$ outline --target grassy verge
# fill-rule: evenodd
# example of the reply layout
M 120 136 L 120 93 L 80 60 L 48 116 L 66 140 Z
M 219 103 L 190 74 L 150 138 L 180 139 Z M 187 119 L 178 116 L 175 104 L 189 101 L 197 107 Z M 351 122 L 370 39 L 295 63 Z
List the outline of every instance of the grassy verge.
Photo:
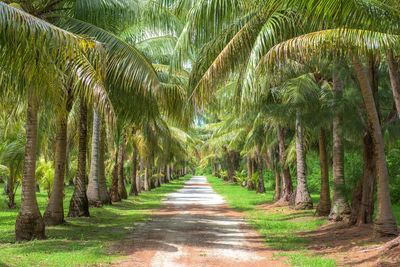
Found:
M 288 259 L 289 263 L 295 266 L 305 266 L 309 267 L 318 266 L 336 266 L 337 264 L 335 260 L 317 255 L 312 255 L 304 246 L 310 241 L 306 238 L 299 236 L 298 232 L 311 231 L 316 230 L 316 228 L 326 222 L 326 219 L 307 220 L 307 217 L 314 217 L 314 210 L 308 211 L 289 211 L 288 207 L 279 208 L 278 212 L 266 214 L 259 205 L 269 203 L 273 201 L 273 192 L 269 191 L 264 194 L 257 194 L 253 191 L 249 191 L 239 185 L 233 184 L 225 184 L 225 181 L 208 174 L 207 180 L 218 194 L 222 195 L 231 207 L 244 213 L 245 218 L 261 233 L 265 240 L 265 245 L 273 249 L 283 251 L 275 254 L 276 258 L 282 256 Z M 397 221 L 400 227 L 400 205 L 393 205 L 393 210 Z M 319 194 L 311 194 L 314 203 L 318 203 L 319 199 Z
M 309 217 L 313 216 L 313 211 L 301 211 L 289 214 L 284 212 L 286 208 L 281 208 L 282 212 L 270 214 L 266 214 L 266 212 L 256 205 L 273 202 L 273 192 L 268 192 L 264 194 L 257 194 L 253 191 L 247 191 L 246 189 L 234 184 L 225 184 L 225 181 L 212 176 L 207 176 L 208 181 L 216 192 L 224 197 L 230 206 L 239 211 L 244 211 L 246 220 L 260 232 L 265 239 L 266 245 L 273 249 L 287 251 L 291 252 L 276 253 L 276 256 L 284 256 L 289 259 L 289 263 L 298 266 L 336 266 L 336 261 L 325 257 L 309 255 L 303 245 L 307 244 L 308 240 L 297 235 L 297 231 L 310 231 L 315 230 L 318 226 L 323 224 L 326 220 L 322 219 L 318 219 L 314 221 L 291 221 L 299 217 Z
M 164 196 L 183 187 L 184 181 L 192 177 L 188 175 L 178 180 L 175 180 L 151 191 L 142 193 L 136 197 L 131 197 L 127 200 L 100 208 L 90 208 L 91 218 L 67 218 L 67 223 L 59 226 L 46 228 L 47 240 L 16 243 L 14 237 L 14 228 L 18 209 L 9 210 L 5 204 L 6 196 L 0 194 L 0 266 L 30 266 L 35 265 L 58 266 L 107 265 L 122 257 L 108 249 L 112 243 L 119 240 L 132 231 L 140 222 L 151 219 L 151 210 L 161 207 L 161 201 Z M 44 191 L 37 194 L 39 206 L 43 214 L 47 202 L 47 195 Z M 66 195 L 64 204 L 66 215 L 68 211 L 69 201 L 73 192 L 73 188 L 69 187 L 65 190 Z M 19 193 L 16 198 L 18 206 L 20 198 Z

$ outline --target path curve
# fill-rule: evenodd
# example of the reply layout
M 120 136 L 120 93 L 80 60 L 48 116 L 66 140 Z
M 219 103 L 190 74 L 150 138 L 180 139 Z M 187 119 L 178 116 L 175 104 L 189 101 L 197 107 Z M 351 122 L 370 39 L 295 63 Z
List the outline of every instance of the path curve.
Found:
M 204 176 L 195 176 L 184 184 L 184 188 L 174 193 L 169 194 L 164 200 L 165 207 L 157 211 L 152 220 L 141 225 L 114 248 L 123 255 L 128 255 L 129 258 L 117 262 L 116 266 L 150 266 L 159 267 L 208 266 L 227 266 L 231 267 L 242 266 L 287 266 L 279 262 L 272 260 L 273 252 L 264 246 L 262 238 L 254 231 L 249 229 L 239 213 L 228 207 L 222 197 L 214 192 Z

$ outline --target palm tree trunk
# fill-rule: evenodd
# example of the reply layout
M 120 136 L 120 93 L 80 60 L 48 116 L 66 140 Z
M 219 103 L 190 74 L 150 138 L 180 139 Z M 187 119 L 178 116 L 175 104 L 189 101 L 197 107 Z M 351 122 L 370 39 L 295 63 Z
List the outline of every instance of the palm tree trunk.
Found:
M 144 182 L 144 189 L 145 191 L 149 191 L 150 189 L 150 184 L 149 186 L 150 178 L 150 173 L 151 153 L 149 150 L 147 153 L 146 165 L 145 169 Z
M 163 183 L 169 183 L 168 176 L 167 177 L 168 173 L 168 165 L 166 162 L 164 165 L 163 172 L 163 176 L 164 174 L 163 179 Z
M 101 132 L 100 141 L 99 162 L 99 193 L 100 199 L 103 205 L 107 205 L 111 204 L 111 199 L 109 194 L 107 190 L 107 186 L 105 174 L 105 168 L 104 159 L 105 151 L 106 133 L 104 127 L 101 127 L 100 134 Z
M 64 217 L 64 209 L 63 205 L 64 193 L 64 187 L 65 169 L 66 161 L 67 139 L 67 116 L 64 116 L 64 118 L 57 118 L 57 125 L 58 131 L 56 137 L 56 142 L 57 146 L 56 151 L 55 167 L 54 180 L 52 188 L 52 192 L 47 206 L 44 215 L 44 221 L 47 226 L 53 226 L 61 224 L 65 222 Z
M 308 191 L 307 183 L 306 178 L 306 157 L 304 149 L 303 133 L 303 129 L 298 118 L 296 118 L 296 147 L 297 169 L 297 183 L 295 203 L 295 209 L 298 210 L 312 209 L 313 205 L 312 200 Z
M 28 92 L 28 101 L 26 127 L 26 140 L 21 191 L 21 206 L 16 221 L 15 230 L 16 240 L 20 241 L 21 240 L 45 239 L 45 225 L 38 206 L 37 202 L 35 189 L 36 183 L 35 170 L 36 172 L 37 134 L 37 92 L 31 85 Z
M 124 136 L 122 143 L 120 144 L 119 151 L 118 173 L 118 192 L 119 194 L 122 199 L 127 199 L 127 192 L 126 190 L 124 180 L 125 182 L 124 169 L 125 149 L 126 144 L 127 140 L 127 136 L 125 133 Z
M 374 146 L 377 174 L 377 212 L 374 227 L 374 232 L 375 236 L 392 236 L 398 234 L 397 224 L 393 214 L 389 190 L 388 173 L 384 146 L 384 142 L 381 128 L 373 94 L 365 69 L 358 55 L 356 54 L 352 54 L 351 58 L 359 81 L 367 113 L 368 119 L 372 129 L 372 134 Z
M 235 182 L 234 175 L 234 168 L 235 170 L 234 161 L 234 152 L 235 151 L 231 150 L 227 153 L 227 161 L 228 165 L 227 174 L 227 180 L 231 182 Z
M 89 211 L 89 206 L 87 197 L 86 192 L 86 163 L 87 141 L 87 106 L 82 99 L 80 102 L 80 111 L 79 134 L 79 143 L 78 162 L 77 175 L 75 179 L 74 188 L 74 192 L 70 202 L 68 217 L 73 217 L 90 216 Z
M 102 207 L 102 202 L 100 198 L 99 183 L 99 174 L 100 168 L 99 164 L 100 154 L 100 117 L 96 111 L 97 110 L 93 110 L 93 122 L 92 143 L 92 147 L 91 162 L 89 180 L 87 191 L 87 195 L 90 206 L 91 205 L 98 207 Z
M 326 148 L 326 141 L 324 129 L 320 127 L 319 136 L 319 154 L 320 158 L 321 178 L 321 186 L 320 199 L 316 211 L 316 216 L 329 216 L 331 208 L 330 196 L 329 177 L 328 158 Z
M 166 175 L 166 180 L 168 184 L 170 181 L 170 166 L 168 163 L 166 166 L 167 170 Z
M 132 176 L 131 187 L 129 195 L 131 196 L 133 195 L 137 196 L 138 195 L 137 182 L 137 178 L 136 180 L 137 174 L 137 148 L 134 144 L 132 158 Z
M 274 200 L 279 200 L 280 198 L 280 183 L 281 179 L 279 169 L 276 163 L 274 167 L 275 175 L 275 187 Z
M 256 155 L 258 162 L 257 161 L 258 171 L 258 180 L 257 189 L 257 193 L 265 193 L 264 179 L 263 176 L 263 159 L 261 155 L 261 148 L 260 146 L 257 150 L 257 155 Z
M 333 122 L 333 179 L 332 202 L 331 210 L 329 216 L 329 220 L 334 221 L 340 221 L 348 217 L 351 211 L 346 197 L 346 191 L 344 175 L 344 153 L 343 140 L 342 109 L 338 109 L 339 111 L 334 115 Z M 334 104 L 338 106 L 341 99 L 343 94 L 343 87 L 342 83 L 338 78 L 335 70 L 333 77 L 333 84 Z
M 118 190 L 118 169 L 119 169 L 118 165 L 118 161 L 119 157 L 118 155 L 119 149 L 117 149 L 115 155 L 115 160 L 114 167 L 112 173 L 112 183 L 110 189 L 110 193 L 111 201 L 114 202 L 119 202 L 121 201 L 121 197 Z
M 282 179 L 282 189 L 280 202 L 281 201 L 285 203 L 288 203 L 290 198 L 293 194 L 293 190 L 292 179 L 290 173 L 289 167 L 287 166 L 286 165 L 286 153 L 285 155 L 286 150 L 284 133 L 284 129 L 280 127 L 278 127 L 278 135 L 279 155 L 279 159 L 281 167 Z
M 392 91 L 398 117 L 400 118 L 400 74 L 398 66 L 392 51 L 388 51 L 386 54 L 386 58 L 388 66 L 389 73 L 391 84 Z
M 143 177 L 144 163 L 145 165 L 144 160 L 146 159 L 142 156 L 140 156 L 139 175 L 138 173 L 137 185 L 138 193 L 142 192 L 143 190 Z
M 7 204 L 9 209 L 13 209 L 16 208 L 15 199 L 15 188 L 16 180 L 14 172 L 14 169 L 11 165 L 10 167 L 10 173 L 8 177 L 7 178 L 6 184 L 7 188 L 7 192 L 9 200 Z
M 247 157 L 246 161 L 247 165 L 247 179 L 246 188 L 249 189 L 251 181 L 252 174 L 251 157 L 249 153 L 247 153 Z
M 370 224 L 373 222 L 374 200 L 374 195 L 376 175 L 376 169 L 374 155 L 374 147 L 372 138 L 371 133 L 367 131 L 363 139 L 363 176 L 354 192 L 351 204 L 352 208 L 352 211 L 350 219 L 350 224 L 353 225 Z

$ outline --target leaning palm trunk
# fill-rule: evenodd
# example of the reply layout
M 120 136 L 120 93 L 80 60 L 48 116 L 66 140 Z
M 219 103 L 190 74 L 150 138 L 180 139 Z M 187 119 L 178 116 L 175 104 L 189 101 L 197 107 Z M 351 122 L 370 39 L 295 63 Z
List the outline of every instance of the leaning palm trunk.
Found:
M 396 108 L 399 119 L 400 117 L 400 74 L 399 70 L 398 65 L 393 55 L 393 51 L 389 51 L 386 53 L 386 57 L 389 73 L 391 84 L 392 91 Z
M 121 198 L 123 199 L 127 199 L 128 196 L 127 193 L 125 186 L 124 166 L 125 152 L 125 148 L 127 140 L 127 136 L 125 133 L 125 135 L 121 144 L 120 143 L 119 151 L 118 170 L 118 192 Z
M 313 205 L 312 200 L 308 191 L 307 183 L 306 178 L 306 157 L 304 149 L 303 133 L 303 129 L 298 118 L 296 118 L 296 147 L 297 169 L 297 183 L 295 203 L 295 210 L 313 209 Z
M 329 216 L 329 220 L 334 221 L 340 221 L 348 217 L 351 211 L 346 197 L 345 190 L 344 167 L 344 157 L 343 136 L 342 132 L 343 130 L 342 115 L 340 110 L 334 115 L 333 122 L 333 179 L 332 202 L 331 210 Z M 343 87 L 342 83 L 337 76 L 337 73 L 334 73 L 333 78 L 333 85 L 334 103 L 338 104 L 343 94 Z
M 91 162 L 89 180 L 87 192 L 87 196 L 89 204 L 97 207 L 101 207 L 102 203 L 100 196 L 99 187 L 99 177 L 100 165 L 99 161 L 100 157 L 100 117 L 96 111 L 97 110 L 93 110 L 93 122 L 92 143 L 92 147 Z
M 31 86 L 28 92 L 28 101 L 26 127 L 26 140 L 21 191 L 21 206 L 16 221 L 15 230 L 16 240 L 45 239 L 45 225 L 38 206 L 37 202 L 35 189 L 36 183 L 36 179 L 35 175 L 36 167 L 37 137 L 37 91 Z
M 280 197 L 280 201 L 286 204 L 290 201 L 289 200 L 293 194 L 293 190 L 292 179 L 290 173 L 289 167 L 287 166 L 286 165 L 286 156 L 285 152 L 286 150 L 285 143 L 284 132 L 283 128 L 279 127 L 278 128 L 278 135 L 279 155 L 279 159 L 281 167 L 282 179 L 282 191 Z
M 58 131 L 56 137 L 56 150 L 55 169 L 54 180 L 52 190 L 49 201 L 44 214 L 44 221 L 47 226 L 53 226 L 58 225 L 64 223 L 64 209 L 63 205 L 64 193 L 64 182 L 66 161 L 67 139 L 67 117 L 62 118 L 58 118 Z
M 136 180 L 137 174 L 137 153 L 138 155 L 137 147 L 135 146 L 133 147 L 132 164 L 132 174 L 131 187 L 129 195 L 133 195 L 137 196 L 138 195 L 137 178 Z
M 321 180 L 321 186 L 320 199 L 316 211 L 316 216 L 328 216 L 330 212 L 331 208 L 330 196 L 329 179 L 328 158 L 326 150 L 326 145 L 325 134 L 324 129 L 320 128 L 319 133 L 319 152 L 320 158 Z
M 105 174 L 104 153 L 105 155 L 105 142 L 106 138 L 105 133 L 106 135 L 104 128 L 101 128 L 100 144 L 99 163 L 99 193 L 100 199 L 103 205 L 110 204 L 111 204 L 111 199 L 109 194 L 107 190 L 107 186 Z
M 374 227 L 374 234 L 377 236 L 392 236 L 398 234 L 397 224 L 393 214 L 389 190 L 388 173 L 384 146 L 384 142 L 378 114 L 376 107 L 372 90 L 364 67 L 358 55 L 353 53 L 351 57 L 360 85 L 367 113 L 368 119 L 372 129 L 372 134 L 374 146 L 377 174 L 377 212 Z
M 89 206 L 87 197 L 86 192 L 86 162 L 87 140 L 87 107 L 85 103 L 81 99 L 80 106 L 80 111 L 79 134 L 79 141 L 78 164 L 77 175 L 75 179 L 74 186 L 74 192 L 70 202 L 68 217 L 74 217 L 89 216 Z

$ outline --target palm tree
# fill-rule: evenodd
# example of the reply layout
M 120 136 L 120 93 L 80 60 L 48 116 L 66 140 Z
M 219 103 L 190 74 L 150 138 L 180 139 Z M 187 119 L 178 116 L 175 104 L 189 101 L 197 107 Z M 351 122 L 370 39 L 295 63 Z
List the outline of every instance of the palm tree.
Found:
M 26 139 L 22 184 L 22 196 L 21 207 L 16 224 L 16 239 L 19 240 L 38 238 L 40 239 L 45 238 L 44 229 L 44 223 L 37 204 L 35 193 L 36 185 L 35 172 L 37 144 L 37 115 L 40 91 L 37 89 L 46 84 L 43 79 L 32 80 L 31 77 L 40 77 L 43 71 L 44 75 L 50 67 L 58 73 L 59 68 L 62 69 L 67 60 L 71 61 L 75 57 L 83 57 L 83 51 L 88 47 L 93 47 L 93 43 L 82 38 L 60 29 L 44 21 L 3 3 L 0 3 L 1 26 L 4 30 L 2 31 L 9 37 L 2 40 L 1 44 L 6 52 L 2 62 L 8 66 L 19 74 L 24 85 L 27 89 L 28 106 L 27 110 Z M 22 44 L 21 49 L 16 52 L 11 52 L 15 49 L 10 49 L 16 42 Z M 32 38 L 27 37 L 31 31 L 41 33 Z M 36 50 L 41 56 L 35 60 L 29 60 L 30 56 L 37 55 Z M 18 65 L 12 64 L 15 58 L 20 58 L 21 60 Z M 48 66 L 36 68 L 32 64 L 39 66 Z M 54 80 L 60 78 L 55 75 Z M 31 44 L 25 41 L 30 40 Z M 24 66 L 22 70 L 19 66 Z M 22 53 L 18 55 L 14 53 Z M 82 74 L 85 74 L 84 69 Z
M 100 196 L 100 152 L 101 154 L 100 147 L 100 137 L 101 131 L 99 128 L 101 124 L 101 118 L 98 113 L 94 109 L 93 114 L 93 120 L 92 143 L 92 148 L 91 159 L 90 172 L 87 191 L 87 197 L 90 205 L 96 206 L 98 207 L 102 205 L 102 202 Z
M 266 57 L 266 62 L 275 57 L 275 53 L 284 47 L 289 51 L 286 55 L 295 55 L 292 53 L 301 49 L 299 44 L 305 45 L 300 53 L 310 53 L 310 45 L 309 41 L 313 39 L 312 49 L 314 54 L 316 49 L 330 49 L 335 47 L 330 46 L 329 48 L 324 46 L 328 40 L 335 40 L 337 45 L 341 45 L 350 55 L 351 60 L 359 82 L 367 113 L 369 122 L 371 126 L 375 152 L 377 156 L 376 161 L 378 180 L 378 208 L 379 212 L 374 225 L 374 233 L 377 235 L 393 235 L 397 234 L 397 227 L 394 218 L 388 188 L 388 180 L 387 167 L 381 128 L 369 78 L 358 54 L 361 51 L 372 51 L 380 47 L 371 46 L 369 41 L 373 40 L 384 47 L 386 43 L 391 43 L 393 36 L 385 34 L 373 32 L 354 30 L 340 30 L 334 29 L 314 33 L 302 36 L 278 45 L 269 52 Z M 290 46 L 286 46 L 289 42 Z M 374 39 L 367 39 L 370 37 Z
M 88 217 L 89 215 L 89 206 L 87 197 L 86 192 L 86 160 L 87 138 L 87 107 L 85 102 L 81 100 L 80 104 L 79 137 L 79 141 L 78 164 L 77 175 L 74 181 L 74 192 L 70 202 L 68 217 L 79 217 L 83 216 Z

